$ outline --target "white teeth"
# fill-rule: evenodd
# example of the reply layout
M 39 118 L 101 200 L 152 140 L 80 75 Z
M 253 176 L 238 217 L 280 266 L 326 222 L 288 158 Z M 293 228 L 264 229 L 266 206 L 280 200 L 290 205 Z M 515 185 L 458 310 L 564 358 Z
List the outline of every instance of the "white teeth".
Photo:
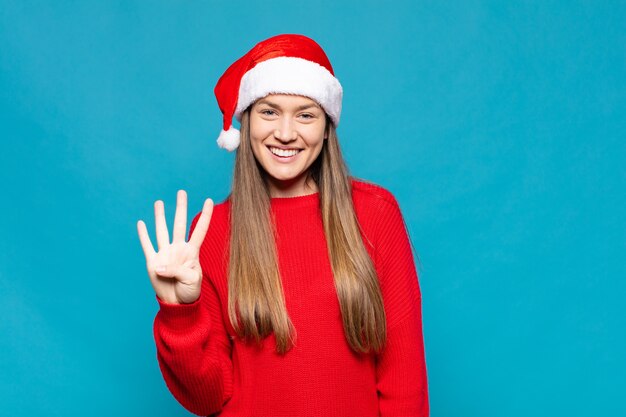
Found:
M 289 157 L 295 155 L 300 151 L 298 150 L 283 150 L 278 148 L 270 147 L 270 151 L 275 154 L 279 156 L 285 157 Z

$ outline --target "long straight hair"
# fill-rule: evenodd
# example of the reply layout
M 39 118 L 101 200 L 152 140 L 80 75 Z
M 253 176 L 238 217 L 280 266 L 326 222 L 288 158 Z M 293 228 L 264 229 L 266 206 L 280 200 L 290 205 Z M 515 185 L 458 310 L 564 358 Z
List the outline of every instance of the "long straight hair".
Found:
M 280 276 L 275 243 L 276 229 L 272 219 L 270 194 L 266 179 L 267 174 L 253 154 L 250 138 L 250 107 L 242 114 L 240 132 L 241 141 L 236 154 L 232 190 L 228 197 L 231 204 L 228 279 L 228 316 L 239 338 L 259 342 L 273 331 L 276 339 L 276 351 L 282 355 L 293 347 L 296 332 L 287 312 Z M 330 118 L 326 116 L 326 139 L 320 154 L 308 170 L 305 182 L 314 181 L 318 187 L 323 224 L 334 281 L 341 312 L 345 337 L 352 350 L 361 353 L 383 350 L 386 339 L 386 318 L 377 273 L 364 244 L 352 199 L 351 177 L 341 153 L 335 128 Z

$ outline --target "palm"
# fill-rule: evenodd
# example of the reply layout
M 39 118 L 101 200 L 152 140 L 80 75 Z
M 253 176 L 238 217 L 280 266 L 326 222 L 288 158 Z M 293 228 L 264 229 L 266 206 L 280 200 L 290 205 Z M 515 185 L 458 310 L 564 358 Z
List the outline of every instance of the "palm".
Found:
M 155 273 L 155 278 L 156 282 L 152 282 L 157 294 L 161 293 L 160 298 L 164 300 L 175 300 L 184 303 L 193 302 L 197 297 L 199 290 L 198 286 L 201 281 L 202 273 L 198 258 L 197 251 L 186 242 L 177 242 L 164 247 L 155 256 L 150 263 L 155 265 L 178 265 L 178 270 L 177 279 L 159 276 Z
M 193 233 L 188 242 L 185 241 L 187 202 L 186 193 L 181 189 L 177 195 L 177 204 L 173 232 L 173 239 L 170 241 L 165 219 L 163 202 L 159 200 L 155 204 L 155 215 L 158 252 L 154 250 L 143 221 L 138 221 L 137 226 L 140 240 L 146 259 L 147 270 L 153 287 L 158 297 L 165 302 L 174 304 L 191 303 L 199 298 L 202 279 L 202 272 L 199 260 L 199 250 L 206 234 L 212 213 L 213 203 L 211 199 L 205 200 L 202 212 Z M 158 266 L 164 266 L 165 270 L 159 270 Z

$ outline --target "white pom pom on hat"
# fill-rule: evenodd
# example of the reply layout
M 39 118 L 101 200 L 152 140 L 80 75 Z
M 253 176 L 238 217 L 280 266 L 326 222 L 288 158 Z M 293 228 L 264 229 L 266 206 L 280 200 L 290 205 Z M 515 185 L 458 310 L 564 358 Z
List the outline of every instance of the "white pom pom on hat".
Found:
M 217 142 L 218 146 L 227 150 L 231 152 L 235 150 L 239 146 L 240 142 L 240 131 L 237 129 L 231 126 L 227 131 L 222 130 L 218 137 Z
M 230 66 L 219 79 L 214 91 L 219 107 L 223 115 L 223 128 L 217 140 L 218 146 L 231 152 L 238 148 L 240 141 L 240 132 L 231 125 L 233 116 L 239 121 L 243 112 L 258 99 L 273 93 L 294 94 L 306 96 L 316 101 L 330 117 L 336 127 L 339 123 L 342 105 L 343 90 L 323 49 L 313 40 L 305 36 L 297 34 L 281 34 L 260 42 Z

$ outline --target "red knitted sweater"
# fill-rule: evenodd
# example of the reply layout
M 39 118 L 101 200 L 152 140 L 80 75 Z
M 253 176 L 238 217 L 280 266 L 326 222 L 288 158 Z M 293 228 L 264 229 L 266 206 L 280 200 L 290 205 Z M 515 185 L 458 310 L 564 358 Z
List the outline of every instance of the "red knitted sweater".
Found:
M 159 365 L 166 384 L 173 395 L 186 409 L 195 414 L 228 417 L 424 417 L 429 415 L 429 407 L 421 312 L 421 294 L 408 235 L 398 203 L 389 191 L 377 185 L 352 179 L 353 201 L 366 247 L 373 261 L 379 278 L 387 321 L 387 343 L 381 354 L 357 354 L 352 351 L 344 336 L 340 310 L 330 265 L 319 204 L 319 192 L 301 197 L 271 198 L 271 208 L 276 217 L 279 266 L 287 311 L 297 332 L 295 346 L 283 356 L 276 354 L 274 334 L 270 334 L 259 349 L 236 338 L 227 313 L 227 239 L 230 228 L 228 220 L 230 200 L 214 205 L 211 222 L 200 252 L 203 279 L 200 299 L 190 304 L 169 304 L 156 297 L 160 308 L 155 318 L 153 327 Z M 192 221 L 190 236 L 199 217 L 199 212 Z

